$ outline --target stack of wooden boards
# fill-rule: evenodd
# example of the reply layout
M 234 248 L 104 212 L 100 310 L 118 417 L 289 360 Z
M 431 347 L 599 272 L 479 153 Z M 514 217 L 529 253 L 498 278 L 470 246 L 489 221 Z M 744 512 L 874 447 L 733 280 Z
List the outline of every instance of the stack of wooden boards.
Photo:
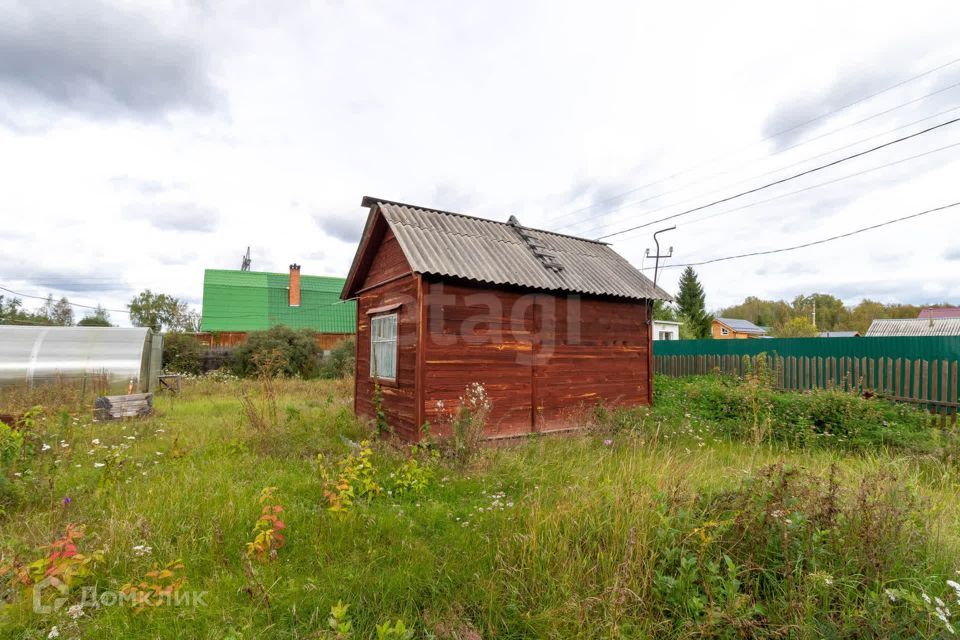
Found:
M 96 398 L 94 406 L 94 415 L 97 420 L 110 420 L 131 417 L 139 417 L 149 415 L 152 411 L 152 403 L 153 393 L 140 393 L 128 395 L 106 396 Z

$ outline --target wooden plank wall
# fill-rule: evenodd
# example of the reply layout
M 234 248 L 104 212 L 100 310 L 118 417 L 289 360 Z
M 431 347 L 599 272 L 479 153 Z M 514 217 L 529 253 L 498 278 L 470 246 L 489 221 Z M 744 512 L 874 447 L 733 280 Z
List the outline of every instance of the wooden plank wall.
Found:
M 374 394 L 374 381 L 370 376 L 370 325 L 367 313 L 370 309 L 398 303 L 398 345 L 397 380 L 393 382 L 384 380 L 380 382 L 383 408 L 390 425 L 400 437 L 409 440 L 419 439 L 416 405 L 417 341 L 419 304 L 417 296 L 417 282 L 409 267 L 393 234 L 388 230 L 373 259 L 371 268 L 360 290 L 357 307 L 357 351 L 355 385 L 355 411 L 357 415 L 375 419 Z
M 425 418 L 442 433 L 440 426 L 444 421 L 438 415 L 438 401 L 442 401 L 447 411 L 455 407 L 467 384 L 479 382 L 484 385 L 493 406 L 488 422 L 489 436 L 512 436 L 531 432 L 532 419 L 534 314 L 532 307 L 519 317 L 513 317 L 512 311 L 523 294 L 445 283 L 425 282 L 427 330 L 425 334 L 423 411 Z M 428 300 L 440 301 L 442 296 L 452 296 L 447 303 L 430 304 Z
M 898 358 L 838 357 L 786 357 L 763 354 L 752 356 L 724 355 L 654 355 L 655 374 L 675 377 L 719 373 L 741 376 L 756 370 L 758 358 L 766 358 L 768 368 L 778 389 L 800 391 L 815 389 L 836 389 L 861 394 L 872 394 L 894 401 L 916 405 L 930 412 L 941 426 L 956 426 L 958 409 L 958 361 Z
M 544 314 L 539 333 L 540 337 L 537 361 L 537 431 L 569 427 L 575 415 L 591 408 L 601 400 L 608 406 L 645 404 L 647 400 L 648 368 L 648 348 L 647 305 L 592 298 L 569 299 L 553 296 L 543 296 L 554 299 L 555 313 Z M 568 322 L 579 317 L 579 327 L 569 327 Z M 575 309 L 567 309 L 570 304 L 576 305 Z
M 423 412 L 431 424 L 437 424 L 437 401 L 441 399 L 447 408 L 455 406 L 467 383 L 483 382 L 493 405 L 488 436 L 499 437 L 573 427 L 579 414 L 602 401 L 609 405 L 643 404 L 647 401 L 649 339 L 646 323 L 646 305 L 591 298 L 572 298 L 540 293 L 536 294 L 472 285 L 429 282 L 427 301 L 442 293 L 451 297 L 444 305 L 428 305 L 425 338 Z

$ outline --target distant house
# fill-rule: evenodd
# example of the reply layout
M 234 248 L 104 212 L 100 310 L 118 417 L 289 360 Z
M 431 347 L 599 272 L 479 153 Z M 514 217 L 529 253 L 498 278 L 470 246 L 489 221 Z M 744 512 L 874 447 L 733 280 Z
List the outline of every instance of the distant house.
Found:
M 929 336 L 960 336 L 960 318 L 942 318 L 938 319 L 932 318 L 904 319 L 877 319 L 873 321 L 866 333 L 866 337 L 880 337 Z
M 653 340 L 680 340 L 679 332 L 682 322 L 653 320 Z
M 747 320 L 727 318 L 715 318 L 712 323 L 711 328 L 711 334 L 714 339 L 738 339 L 759 338 L 766 337 L 768 333 L 767 329 L 759 326 Z
M 356 332 L 356 306 L 354 301 L 343 301 L 339 299 L 345 278 L 301 275 L 299 265 L 293 264 L 288 273 L 274 273 L 232 270 L 206 269 L 204 277 L 204 288 L 200 340 L 211 346 L 230 346 L 243 342 L 249 332 L 269 329 L 282 324 L 295 330 L 308 329 L 317 332 L 317 342 L 324 350 Z
M 857 337 L 861 336 L 860 332 L 856 331 L 826 331 L 818 333 L 818 337 L 827 338 L 836 338 Z
M 921 310 L 918 316 L 918 319 L 960 319 L 960 307 L 928 307 Z

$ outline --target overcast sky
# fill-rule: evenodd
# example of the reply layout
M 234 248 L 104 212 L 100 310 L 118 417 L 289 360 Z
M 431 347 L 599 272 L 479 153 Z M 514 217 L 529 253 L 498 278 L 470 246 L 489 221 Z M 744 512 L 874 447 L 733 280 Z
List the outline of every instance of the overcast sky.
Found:
M 438 2 L 141 2 L 6 0 L 0 4 L 0 286 L 35 295 L 67 295 L 71 301 L 120 309 L 143 287 L 180 296 L 200 309 L 204 268 L 237 268 L 250 244 L 254 270 L 281 271 L 297 261 L 305 274 L 346 275 L 367 212 L 359 203 L 364 194 L 503 220 L 513 213 L 527 226 L 595 237 L 644 224 L 960 116 L 960 60 L 960 3 L 940 2 L 679 3 Z M 960 123 L 753 195 L 608 239 L 639 268 L 654 230 L 677 223 L 662 244 L 674 246 L 674 264 L 799 244 L 960 200 L 960 145 Z M 836 294 L 846 301 L 960 302 L 960 207 L 813 248 L 698 267 L 712 310 L 753 295 L 779 299 L 816 291 Z M 667 269 L 660 280 L 672 292 L 680 269 Z

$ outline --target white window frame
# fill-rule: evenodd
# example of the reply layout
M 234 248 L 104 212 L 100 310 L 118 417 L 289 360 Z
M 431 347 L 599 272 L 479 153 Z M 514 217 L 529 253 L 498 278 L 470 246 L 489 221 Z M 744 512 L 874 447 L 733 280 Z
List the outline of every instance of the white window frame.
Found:
M 397 376 L 398 358 L 399 354 L 398 349 L 398 336 L 399 332 L 398 313 L 385 313 L 370 316 L 370 377 L 383 380 L 396 381 Z M 377 344 L 390 344 L 393 343 L 393 370 L 388 372 L 379 371 L 382 367 L 382 363 L 376 361 L 375 356 Z M 374 329 L 374 325 L 379 321 L 382 322 L 391 318 L 394 326 L 394 330 L 392 338 L 376 338 L 377 333 Z
M 673 332 L 668 330 L 661 330 L 659 333 L 659 340 L 671 340 L 672 338 Z
M 729 335 L 730 333 L 729 329 L 725 327 L 721 327 L 720 329 L 721 335 Z

